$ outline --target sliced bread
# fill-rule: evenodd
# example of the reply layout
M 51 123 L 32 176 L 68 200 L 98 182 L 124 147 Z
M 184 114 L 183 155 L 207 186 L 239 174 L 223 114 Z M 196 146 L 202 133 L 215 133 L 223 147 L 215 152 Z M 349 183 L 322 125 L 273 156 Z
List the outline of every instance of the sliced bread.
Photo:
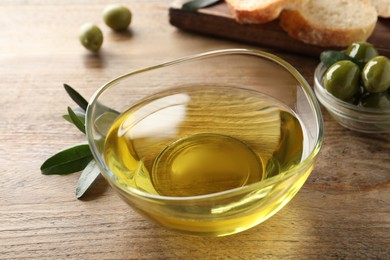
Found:
M 304 2 L 309 0 L 225 0 L 229 7 L 236 21 L 240 23 L 249 23 L 256 24 L 269 22 L 279 17 L 281 11 L 285 9 L 296 8 Z
M 281 13 L 280 18 L 280 25 L 290 36 L 306 43 L 316 45 L 327 47 L 332 46 L 337 46 L 344 47 L 356 41 L 365 41 L 372 33 L 376 24 L 377 18 L 377 13 L 370 1 L 362 0 L 334 0 L 330 1 L 318 0 L 310 0 L 308 3 L 295 10 L 286 10 Z
M 379 16 L 385 18 L 390 18 L 390 0 L 371 0 L 373 5 L 374 5 L 377 11 L 378 15 Z

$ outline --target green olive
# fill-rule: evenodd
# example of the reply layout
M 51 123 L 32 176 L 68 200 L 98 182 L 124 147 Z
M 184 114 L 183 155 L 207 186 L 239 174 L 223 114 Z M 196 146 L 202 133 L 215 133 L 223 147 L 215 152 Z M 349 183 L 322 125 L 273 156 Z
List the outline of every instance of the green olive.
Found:
M 350 100 L 358 93 L 359 89 L 359 83 L 360 71 L 358 66 L 354 63 L 348 60 L 342 60 L 332 65 L 326 72 L 324 76 L 324 85 L 327 91 L 331 93 L 334 96 L 340 99 L 348 102 Z
M 377 56 L 369 61 L 365 66 L 362 72 L 362 77 L 365 87 L 368 92 L 376 93 L 383 92 L 390 88 L 390 62 L 388 58 L 383 56 Z
M 111 4 L 104 9 L 103 14 L 103 19 L 107 26 L 116 31 L 124 30 L 129 26 L 131 22 L 132 14 L 130 10 L 126 7 L 122 5 L 118 4 Z
M 79 34 L 79 39 L 81 43 L 85 48 L 94 52 L 97 52 L 100 48 L 103 42 L 103 35 L 100 29 L 95 25 L 91 23 L 86 23 L 80 27 Z
M 361 62 L 367 63 L 365 62 L 367 62 L 371 59 L 379 55 L 378 52 L 372 44 L 365 42 L 357 42 L 352 44 L 346 49 L 345 53 L 349 56 Z
M 390 94 L 387 92 L 384 92 L 380 93 L 367 93 L 362 97 L 360 102 L 363 107 L 377 108 L 382 109 L 390 109 Z

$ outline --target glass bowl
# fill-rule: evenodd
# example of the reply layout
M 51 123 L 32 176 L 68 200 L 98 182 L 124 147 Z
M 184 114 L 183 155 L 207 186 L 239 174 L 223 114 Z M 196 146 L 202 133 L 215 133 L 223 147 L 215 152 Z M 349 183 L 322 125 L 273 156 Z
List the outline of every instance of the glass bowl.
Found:
M 342 126 L 354 131 L 366 133 L 390 133 L 390 109 L 387 110 L 370 108 L 355 105 L 341 100 L 335 97 L 326 90 L 323 85 L 323 77 L 327 69 L 321 62 L 315 70 L 314 81 L 314 87 L 315 93 L 319 101 L 327 110 L 334 119 Z M 390 51 L 380 50 L 380 54 L 389 57 L 390 55 Z
M 233 234 L 250 228 L 266 220 L 287 204 L 302 186 L 312 170 L 322 143 L 323 135 L 323 122 L 321 112 L 313 91 L 303 77 L 288 63 L 274 55 L 261 51 L 242 49 L 228 49 L 202 53 L 129 73 L 116 78 L 102 86 L 93 96 L 87 109 L 86 128 L 89 145 L 102 174 L 119 196 L 134 209 L 148 218 L 169 229 L 195 235 L 221 236 Z

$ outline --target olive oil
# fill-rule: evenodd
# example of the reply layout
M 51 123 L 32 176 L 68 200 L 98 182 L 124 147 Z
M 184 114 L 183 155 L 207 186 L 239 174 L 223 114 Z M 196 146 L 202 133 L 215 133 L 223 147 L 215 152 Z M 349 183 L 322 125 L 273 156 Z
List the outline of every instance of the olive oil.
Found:
M 104 156 L 107 165 L 116 176 L 119 185 L 134 188 L 152 194 L 167 196 L 184 197 L 202 195 L 225 191 L 258 182 L 277 175 L 301 161 L 304 145 L 304 134 L 299 120 L 289 108 L 277 100 L 258 92 L 232 87 L 210 86 L 186 86 L 157 94 L 136 104 L 119 116 L 109 131 L 104 144 Z
M 259 159 L 252 149 L 242 142 L 232 137 L 216 134 L 211 134 L 204 133 L 200 134 L 195 134 L 177 141 L 171 144 L 161 152 L 154 163 L 152 171 L 152 181 L 159 194 L 170 196 L 187 196 L 202 195 L 232 189 L 261 180 L 263 171 L 261 163 Z

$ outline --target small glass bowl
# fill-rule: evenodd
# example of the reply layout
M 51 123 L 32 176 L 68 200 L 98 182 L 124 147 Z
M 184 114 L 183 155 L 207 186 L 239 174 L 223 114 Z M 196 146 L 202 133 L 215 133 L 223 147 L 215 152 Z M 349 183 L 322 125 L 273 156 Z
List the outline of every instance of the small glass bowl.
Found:
M 287 62 L 274 55 L 265 52 L 245 49 L 227 49 L 198 54 L 126 74 L 116 78 L 102 86 L 93 96 L 88 106 L 86 118 L 86 129 L 89 145 L 102 174 L 117 194 L 134 209 L 151 220 L 169 229 L 194 235 L 225 236 L 246 230 L 266 220 L 287 204 L 300 189 L 311 172 L 322 144 L 323 136 L 323 122 L 320 107 L 311 88 L 304 78 Z M 148 193 L 142 190 L 124 185 L 105 160 L 105 141 L 110 127 L 116 119 L 117 115 L 137 106 L 140 100 L 148 100 L 156 94 L 181 86 L 200 85 L 216 88 L 227 85 L 237 87 L 272 97 L 288 107 L 298 118 L 304 132 L 304 144 L 305 148 L 300 161 L 289 168 L 272 177 L 239 187 L 209 194 L 192 196 L 171 196 Z M 224 114 L 233 118 L 230 125 L 238 133 L 246 135 L 245 122 L 251 123 L 257 110 L 243 118 L 235 117 L 235 109 L 231 109 Z M 159 125 L 151 123 L 145 129 L 150 132 L 159 133 L 167 133 Z M 206 115 L 192 127 L 197 128 L 200 124 L 218 121 L 220 118 L 211 118 Z M 146 158 L 154 151 L 147 151 L 139 156 L 139 160 L 151 161 Z M 226 131 L 221 127 L 208 127 L 214 133 Z M 238 102 L 237 109 L 241 107 L 239 102 L 248 102 L 238 97 L 230 96 Z M 162 146 L 170 146 L 169 142 L 161 139 Z M 158 122 L 165 121 L 159 117 L 155 117 Z M 253 131 L 263 131 L 252 126 Z M 173 102 L 182 102 L 175 97 Z M 182 115 L 179 120 L 186 119 Z M 177 119 L 176 114 L 170 114 Z M 186 106 L 185 102 L 180 105 Z
M 335 97 L 326 90 L 323 85 L 323 77 L 327 69 L 322 62 L 320 63 L 315 70 L 314 81 L 314 89 L 318 100 L 328 111 L 333 118 L 342 126 L 354 131 L 366 133 L 390 133 L 390 109 L 387 110 L 370 108 L 355 105 L 341 100 Z M 390 53 L 389 51 L 380 51 L 381 54 L 389 57 Z

